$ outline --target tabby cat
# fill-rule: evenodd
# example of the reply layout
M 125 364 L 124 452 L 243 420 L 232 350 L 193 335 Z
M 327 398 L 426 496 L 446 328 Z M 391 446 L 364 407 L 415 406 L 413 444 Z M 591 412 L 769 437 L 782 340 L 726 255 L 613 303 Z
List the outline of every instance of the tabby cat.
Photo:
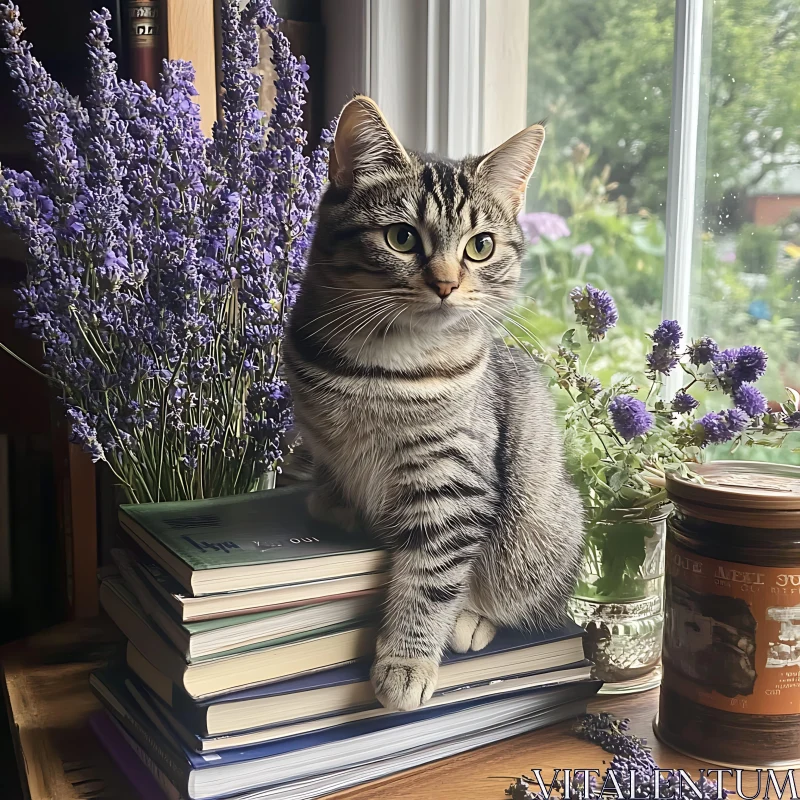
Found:
M 383 540 L 392 554 L 391 579 L 371 677 L 378 698 L 387 708 L 409 710 L 425 702 L 435 689 L 440 655 L 448 645 L 458 652 L 483 649 L 493 638 L 496 625 L 551 625 L 560 622 L 575 579 L 583 535 L 582 504 L 565 471 L 562 441 L 549 392 L 531 357 L 496 338 L 497 323 L 515 296 L 525 244 L 516 218 L 545 136 L 541 124 L 529 127 L 487 155 L 454 162 L 405 151 L 373 100 L 359 95 L 344 107 L 330 156 L 330 183 L 321 201 L 317 230 L 285 345 L 285 361 L 293 395 L 298 426 L 313 456 L 318 486 L 308 502 L 312 514 L 350 529 L 361 524 Z

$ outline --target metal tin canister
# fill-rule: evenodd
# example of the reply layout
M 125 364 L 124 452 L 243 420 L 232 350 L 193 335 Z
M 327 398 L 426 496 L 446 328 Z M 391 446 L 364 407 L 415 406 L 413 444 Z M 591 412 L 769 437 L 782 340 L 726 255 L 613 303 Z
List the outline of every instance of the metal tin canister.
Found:
M 727 767 L 800 767 L 800 468 L 782 465 L 731 461 L 698 465 L 699 482 L 670 475 L 665 484 L 675 510 L 667 526 L 663 674 L 656 733 L 661 740 L 678 750 Z

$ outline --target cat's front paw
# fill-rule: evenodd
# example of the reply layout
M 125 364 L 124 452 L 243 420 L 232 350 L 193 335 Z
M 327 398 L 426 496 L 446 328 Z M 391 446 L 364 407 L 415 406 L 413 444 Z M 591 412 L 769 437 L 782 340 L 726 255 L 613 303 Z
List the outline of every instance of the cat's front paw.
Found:
M 451 649 L 459 653 L 465 653 L 470 650 L 479 651 L 486 647 L 492 640 L 496 633 L 496 626 L 486 618 L 472 611 L 464 609 L 460 612 L 451 635 L 450 644 Z
M 428 700 L 436 688 L 439 666 L 438 661 L 419 659 L 412 659 L 382 656 L 375 660 L 371 672 L 371 677 L 377 699 L 387 709 L 399 711 L 410 711 L 416 709 Z

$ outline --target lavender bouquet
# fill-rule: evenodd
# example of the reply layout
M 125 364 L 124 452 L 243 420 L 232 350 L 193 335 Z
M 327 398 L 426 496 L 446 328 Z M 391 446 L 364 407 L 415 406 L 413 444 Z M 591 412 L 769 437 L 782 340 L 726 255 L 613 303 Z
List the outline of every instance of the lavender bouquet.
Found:
M 677 321 L 665 320 L 651 333 L 645 369 L 650 384 L 640 388 L 632 378 L 623 375 L 606 388 L 587 370 L 592 353 L 581 356 L 583 347 L 593 348 L 618 321 L 618 313 L 611 295 L 588 284 L 574 289 L 570 295 L 578 323 L 584 328 L 586 343 L 576 340 L 577 329 L 566 331 L 556 352 L 540 352 L 539 357 L 552 371 L 551 384 L 564 392 L 568 399 L 565 421 L 570 467 L 586 503 L 588 528 L 584 571 L 576 593 L 579 597 L 605 602 L 631 601 L 647 594 L 647 581 L 641 570 L 650 555 L 655 531 L 650 521 L 661 514 L 667 501 L 663 476 L 670 471 L 688 476 L 690 463 L 701 461 L 708 445 L 727 444 L 733 448 L 756 445 L 781 446 L 788 435 L 800 431 L 800 395 L 790 388 L 787 402 L 770 406 L 756 384 L 767 368 L 767 354 L 756 345 L 722 350 L 707 336 L 683 345 L 683 333 Z M 697 389 L 726 395 L 728 407 L 701 415 Z M 673 397 L 664 398 L 661 391 L 663 378 L 679 369 L 686 379 Z
M 222 113 L 209 140 L 202 135 L 190 63 L 165 60 L 159 88 L 118 79 L 108 31 L 109 12 L 93 13 L 88 41 L 90 79 L 83 104 L 54 81 L 32 54 L 15 4 L 0 3 L 0 41 L 39 161 L 38 176 L 5 168 L 0 177 L 0 219 L 24 239 L 29 253 L 28 277 L 20 290 L 18 322 L 43 344 L 44 375 L 56 389 L 70 421 L 71 439 L 111 469 L 131 502 L 200 498 L 250 491 L 279 467 L 292 414 L 289 392 L 281 373 L 280 348 L 286 317 L 294 302 L 328 158 L 323 147 L 304 157 L 305 134 L 300 126 L 308 66 L 293 56 L 268 0 L 252 0 L 241 14 L 236 0 L 222 0 Z M 271 40 L 277 95 L 269 119 L 258 109 L 258 26 L 267 30 Z

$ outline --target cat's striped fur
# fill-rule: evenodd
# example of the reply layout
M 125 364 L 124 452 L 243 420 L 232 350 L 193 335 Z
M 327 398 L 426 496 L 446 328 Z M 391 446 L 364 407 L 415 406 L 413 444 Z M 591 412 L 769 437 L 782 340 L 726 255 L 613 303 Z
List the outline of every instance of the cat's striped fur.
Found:
M 386 542 L 394 555 L 385 616 L 372 674 L 377 695 L 385 706 L 410 710 L 426 700 L 434 689 L 441 652 L 449 644 L 461 651 L 482 648 L 492 639 L 496 625 L 550 624 L 559 621 L 575 578 L 583 534 L 581 503 L 564 470 L 562 442 L 549 393 L 531 358 L 494 338 L 495 323 L 513 298 L 519 279 L 523 240 L 516 216 L 543 137 L 542 126 L 531 127 L 488 156 L 450 163 L 405 152 L 372 101 L 358 97 L 344 108 L 332 154 L 331 183 L 322 200 L 314 243 L 284 350 L 299 428 L 314 457 L 319 485 L 311 504 L 312 513 L 345 526 L 362 524 Z M 401 222 L 412 227 L 420 239 L 414 252 L 400 253 L 389 247 L 386 229 Z M 464 250 L 470 236 L 491 233 L 495 250 L 485 262 L 470 261 Z

